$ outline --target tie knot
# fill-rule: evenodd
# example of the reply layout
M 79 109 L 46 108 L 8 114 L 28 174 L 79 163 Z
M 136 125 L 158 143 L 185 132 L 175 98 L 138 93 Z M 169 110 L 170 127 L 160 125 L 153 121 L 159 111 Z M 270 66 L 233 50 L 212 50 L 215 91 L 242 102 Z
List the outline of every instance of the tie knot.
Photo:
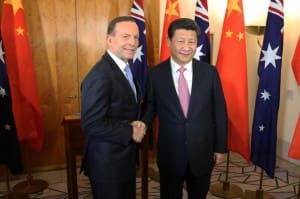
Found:
M 183 66 L 182 66 L 177 70 L 181 73 L 182 73 L 187 69 Z
M 125 69 L 124 69 L 127 74 L 130 70 L 130 69 L 129 65 L 126 65 Z

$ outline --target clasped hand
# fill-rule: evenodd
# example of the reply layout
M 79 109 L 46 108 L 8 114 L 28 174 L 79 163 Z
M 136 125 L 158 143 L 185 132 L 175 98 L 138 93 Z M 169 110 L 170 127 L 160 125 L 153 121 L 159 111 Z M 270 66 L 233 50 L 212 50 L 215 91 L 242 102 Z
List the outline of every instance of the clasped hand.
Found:
M 143 139 L 146 133 L 146 127 L 145 123 L 144 123 L 141 121 L 133 121 L 131 124 L 133 128 L 133 133 L 132 137 L 135 142 L 138 143 L 142 142 Z

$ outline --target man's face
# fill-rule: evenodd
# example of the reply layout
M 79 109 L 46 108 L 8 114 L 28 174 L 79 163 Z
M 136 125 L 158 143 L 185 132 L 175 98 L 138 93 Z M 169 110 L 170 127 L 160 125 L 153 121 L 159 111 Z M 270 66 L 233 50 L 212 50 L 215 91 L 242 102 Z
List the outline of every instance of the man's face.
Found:
M 139 43 L 139 31 L 137 26 L 136 23 L 128 21 L 124 21 L 126 22 L 120 22 L 116 24 L 115 29 L 113 34 L 107 36 L 107 40 L 108 48 L 112 53 L 121 59 L 126 63 L 129 59 L 133 59 L 135 53 Z
M 184 65 L 191 61 L 196 51 L 197 47 L 197 35 L 195 31 L 182 29 L 177 29 L 174 34 L 173 38 L 169 39 L 168 42 L 171 54 L 175 62 L 180 65 Z

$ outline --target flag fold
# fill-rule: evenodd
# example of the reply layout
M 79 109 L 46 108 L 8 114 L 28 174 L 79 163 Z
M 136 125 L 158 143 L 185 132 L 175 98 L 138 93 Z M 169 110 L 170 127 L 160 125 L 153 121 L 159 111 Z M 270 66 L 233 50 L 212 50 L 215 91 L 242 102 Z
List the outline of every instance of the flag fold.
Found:
M 12 109 L 16 126 L 19 141 L 28 143 L 29 147 L 36 151 L 41 151 L 43 143 L 43 124 L 37 85 L 34 68 L 28 37 L 24 11 L 21 0 L 4 0 L 2 8 L 2 16 L 1 27 L 3 43 L 5 47 L 5 51 L 7 71 L 11 91 L 12 101 Z
M 297 44 L 292 61 L 292 67 L 294 75 L 298 85 L 300 86 L 300 37 L 299 35 Z
M 195 16 L 195 20 L 198 25 L 200 29 L 200 35 L 198 39 L 197 48 L 197 50 L 194 56 L 195 59 L 210 63 L 211 59 L 210 46 L 210 39 L 209 24 L 208 7 L 207 0 L 197 0 L 196 3 Z
M 277 124 L 280 95 L 281 63 L 282 64 L 283 34 L 283 28 L 284 24 L 283 15 L 283 0 L 271 0 L 268 12 L 264 38 L 258 65 L 258 72 L 259 80 L 256 99 L 252 129 L 251 150 L 251 161 L 256 165 L 262 168 L 270 177 L 274 177 L 275 170 L 276 154 L 277 132 Z
M 230 151 L 236 152 L 243 156 L 248 162 L 250 153 L 249 144 L 249 127 L 248 104 L 248 92 L 247 69 L 246 47 L 245 36 L 244 16 L 243 11 L 243 5 L 242 0 L 229 0 L 228 2 L 223 24 L 222 32 L 216 66 L 219 73 L 223 88 L 227 107 L 229 121 L 228 128 L 228 147 Z
M 178 1 L 176 0 L 167 0 L 166 5 L 165 11 L 163 28 L 162 33 L 161 40 L 160 57 L 160 61 L 164 61 L 165 60 L 170 56 L 170 52 L 168 46 L 168 28 L 170 24 L 170 23 L 176 19 L 180 18 L 180 14 Z
M 289 149 L 288 156 L 289 157 L 300 160 L 300 114 L 298 117 L 297 123 L 295 128 L 294 133 L 291 144 Z

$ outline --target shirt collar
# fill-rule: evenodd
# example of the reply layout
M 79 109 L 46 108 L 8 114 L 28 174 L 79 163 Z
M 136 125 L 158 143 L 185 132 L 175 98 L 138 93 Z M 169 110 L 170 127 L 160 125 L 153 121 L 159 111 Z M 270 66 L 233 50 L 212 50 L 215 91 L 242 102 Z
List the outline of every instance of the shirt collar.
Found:
M 125 70 L 125 68 L 128 64 L 128 62 L 126 63 L 118 57 L 111 52 L 112 51 L 107 50 L 107 52 L 112 58 L 116 63 L 122 72 L 126 71 Z
M 173 74 L 174 73 L 176 73 L 181 66 L 182 65 L 179 65 L 175 62 L 173 58 L 171 56 L 170 61 L 170 62 Z M 192 60 L 189 62 L 185 65 L 184 64 L 184 68 L 186 68 L 186 71 L 191 72 L 192 72 Z

